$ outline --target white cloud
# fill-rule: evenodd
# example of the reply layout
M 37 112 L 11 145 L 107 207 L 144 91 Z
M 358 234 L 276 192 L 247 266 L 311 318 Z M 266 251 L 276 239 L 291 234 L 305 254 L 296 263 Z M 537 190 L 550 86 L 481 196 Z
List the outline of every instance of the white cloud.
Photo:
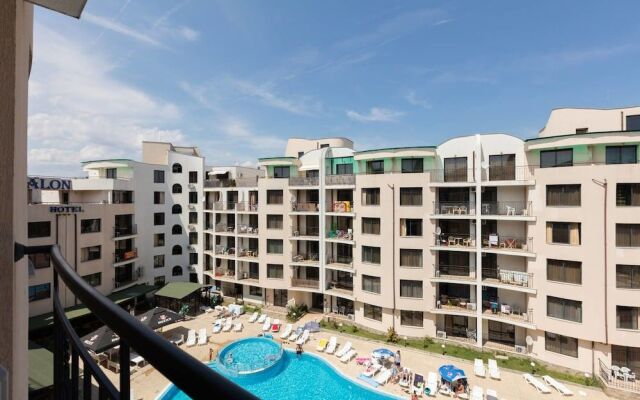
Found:
M 350 118 L 356 121 L 363 122 L 391 122 L 395 121 L 406 113 L 398 111 L 385 108 L 376 107 L 372 107 L 369 112 L 365 114 L 359 113 L 355 111 L 349 110 L 346 111 L 346 115 Z
M 200 35 L 199 32 L 198 32 L 191 28 L 189 27 L 183 26 L 177 29 L 180 36 L 189 41 L 194 41 L 198 39 Z
M 83 15 L 82 20 L 98 26 L 116 33 L 124 35 L 139 41 L 143 43 L 158 47 L 160 47 L 161 43 L 147 34 L 140 32 L 121 23 L 113 20 L 92 14 L 88 12 L 84 12 Z
M 409 104 L 423 108 L 429 110 L 432 108 L 432 105 L 427 101 L 418 97 L 414 91 L 409 91 L 405 97 L 405 98 Z
M 285 98 L 275 93 L 269 85 L 257 85 L 249 81 L 234 79 L 229 82 L 238 90 L 245 95 L 257 98 L 262 103 L 268 106 L 286 111 L 293 114 L 311 116 L 319 114 L 322 110 L 322 104 L 305 96 L 299 96 L 291 98 Z

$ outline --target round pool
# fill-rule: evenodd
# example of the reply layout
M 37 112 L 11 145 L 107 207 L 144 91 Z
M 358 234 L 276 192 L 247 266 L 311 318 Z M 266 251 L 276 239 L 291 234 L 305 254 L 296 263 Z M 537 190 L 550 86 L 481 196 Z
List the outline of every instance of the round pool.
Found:
M 217 361 L 222 368 L 232 374 L 237 374 L 241 375 L 254 373 L 266 370 L 273 366 L 281 360 L 283 352 L 282 346 L 278 343 L 270 339 L 264 338 L 246 338 L 231 343 L 223 348 L 219 353 Z

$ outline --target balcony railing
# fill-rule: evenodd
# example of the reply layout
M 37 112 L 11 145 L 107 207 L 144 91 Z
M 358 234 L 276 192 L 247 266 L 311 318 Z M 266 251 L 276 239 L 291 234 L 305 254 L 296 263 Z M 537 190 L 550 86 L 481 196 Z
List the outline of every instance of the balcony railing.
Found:
M 467 248 L 471 248 L 475 247 L 476 243 L 474 235 L 467 234 L 453 233 L 443 233 L 434 235 L 435 246 L 458 247 Z
M 259 280 L 259 275 L 257 274 L 253 274 L 249 271 L 240 271 L 238 274 L 238 279 L 241 280 L 248 280 L 246 279 L 253 280 Z
M 117 289 L 122 287 L 136 282 L 143 277 L 144 272 L 143 268 L 139 267 L 137 269 L 132 271 L 131 274 L 123 276 L 116 276 L 114 279 L 114 288 Z
M 257 258 L 259 255 L 258 249 L 240 249 L 238 253 L 238 257 L 244 257 L 253 258 Z
M 292 202 L 291 205 L 291 210 L 295 212 L 317 212 L 319 211 L 318 207 L 318 203 L 312 202 Z
M 132 225 L 124 226 L 115 226 L 114 229 L 114 238 L 133 235 L 137 234 L 137 225 L 133 224 Z
M 459 168 L 457 169 L 438 169 L 429 171 L 430 175 L 430 179 L 432 182 L 443 183 L 457 183 L 455 182 L 464 183 L 471 183 L 475 182 L 475 173 L 474 169 L 470 168 L 470 169 Z
M 532 243 L 534 238 L 530 237 L 524 237 L 495 234 L 482 235 L 482 249 L 514 250 L 528 252 L 532 252 L 533 248 Z
M 207 188 L 218 188 L 235 187 L 237 182 L 233 179 L 208 179 L 204 181 L 204 187 Z
M 257 212 L 258 210 L 258 203 L 254 201 L 246 201 L 242 202 L 238 202 L 236 206 L 236 210 L 238 211 L 245 212 Z
M 238 225 L 238 233 L 241 234 L 250 234 L 257 235 L 258 233 L 258 228 L 257 226 L 255 227 L 248 225 Z
M 341 229 L 331 230 L 326 233 L 326 238 L 328 239 L 345 240 L 349 241 L 353 240 L 353 229 L 349 228 L 347 229 Z
M 486 168 L 483 168 L 482 172 L 483 176 L 483 181 L 527 181 L 533 178 L 532 170 L 531 166 L 490 166 Z
M 133 249 L 125 250 L 119 250 L 115 252 L 114 253 L 114 263 L 118 263 L 133 259 L 137 257 L 138 255 L 137 248 L 131 248 Z
M 452 297 L 454 296 L 441 295 L 440 297 L 436 297 L 435 302 L 435 309 L 446 309 L 464 311 L 475 311 L 477 306 L 475 302 L 471 302 L 470 298 Z
M 327 175 L 325 178 L 325 185 L 355 185 L 355 175 L 351 174 L 345 174 L 343 175 Z
M 291 281 L 291 286 L 294 287 L 299 287 L 317 289 L 319 288 L 319 280 L 304 279 L 292 278 Z
M 289 177 L 289 186 L 318 186 L 319 184 L 319 179 L 320 178 L 316 177 L 296 176 L 293 176 Z
M 213 203 L 213 210 L 218 211 L 231 211 L 236 210 L 236 202 L 230 201 L 222 202 L 224 201 L 218 201 Z
M 495 268 L 482 268 L 482 279 L 494 280 L 502 284 L 505 284 L 522 287 L 531 288 L 533 284 L 533 273 Z
M 326 208 L 327 212 L 342 213 L 350 213 L 354 212 L 354 205 L 352 201 L 335 201 L 327 203 Z
M 222 277 L 226 276 L 229 277 L 233 277 L 235 276 L 235 272 L 233 269 L 221 268 L 216 268 L 215 271 L 215 276 L 218 277 Z
M 628 367 L 629 371 L 621 372 L 625 365 L 615 367 L 613 366 L 609 367 L 602 359 L 598 359 L 599 367 L 599 371 L 598 375 L 601 380 L 607 387 L 631 393 L 640 394 L 640 380 L 638 376 L 640 374 L 640 370 L 636 369 L 635 371 Z
M 334 290 L 352 292 L 354 288 L 353 281 L 335 280 L 329 280 L 326 284 L 326 290 Z
M 504 201 L 502 202 L 483 202 L 481 205 L 481 211 L 482 215 L 516 216 L 531 216 L 531 201 Z
M 437 266 L 434 272 L 436 278 L 445 278 L 449 277 L 458 278 L 475 278 L 475 267 L 466 266 L 450 265 L 442 264 Z
M 319 255 L 316 253 L 299 253 L 297 254 L 293 254 L 292 257 L 292 262 L 313 262 L 317 263 L 319 260 Z
M 235 255 L 235 248 L 218 245 L 216 245 L 215 250 L 215 254 L 218 255 L 227 255 L 231 256 Z
M 307 236 L 314 237 L 318 237 L 319 235 L 319 228 L 317 227 L 307 227 L 303 229 L 302 229 L 294 227 L 292 229 L 292 236 L 294 237 Z
M 103 322 L 120 337 L 119 360 L 129 360 L 131 347 L 171 382 L 179 388 L 188 396 L 195 399 L 209 397 L 214 392 L 222 398 L 257 399 L 254 395 L 215 372 L 207 366 L 169 342 L 141 323 L 126 311 L 101 294 L 75 273 L 73 268 L 62 255 L 58 246 L 37 246 L 24 248 L 25 254 L 50 253 L 53 266 L 53 281 L 54 361 L 53 365 L 54 399 L 77 399 L 81 396 L 85 399 L 92 398 L 93 387 L 97 385 L 97 392 L 100 398 L 130 400 L 130 363 L 121 363 L 118 389 L 109 379 L 87 351 L 68 319 L 59 298 L 59 279 L 92 312 L 94 316 Z
M 233 233 L 235 229 L 234 230 L 234 226 L 225 224 L 224 223 L 220 223 L 215 225 L 215 232 L 224 232 Z
M 475 206 L 467 202 L 433 202 L 434 215 L 475 215 Z
M 511 321 L 516 322 L 533 323 L 533 309 L 531 308 L 521 307 L 518 305 L 502 303 L 498 301 L 483 301 L 483 314 L 502 318 Z
M 327 264 L 341 264 L 341 266 L 352 267 L 353 267 L 353 257 L 345 256 L 328 256 L 326 260 Z

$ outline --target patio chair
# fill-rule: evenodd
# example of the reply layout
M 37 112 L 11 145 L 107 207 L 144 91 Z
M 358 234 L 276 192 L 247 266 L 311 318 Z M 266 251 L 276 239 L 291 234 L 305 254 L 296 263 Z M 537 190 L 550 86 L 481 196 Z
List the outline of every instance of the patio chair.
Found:
M 614 378 L 624 380 L 624 376 L 622 372 L 621 373 L 621 368 L 618 366 L 613 365 L 611 368 Z
M 621 366 L 620 371 L 623 375 L 625 381 L 635 381 L 636 379 L 635 373 L 631 371 L 628 367 L 622 367 Z
M 486 373 L 483 361 L 482 359 L 477 359 L 477 357 L 474 361 L 474 374 L 477 376 L 481 377 L 485 377 Z
M 456 245 L 456 238 L 452 236 L 449 236 L 447 240 L 447 245 L 451 246 Z

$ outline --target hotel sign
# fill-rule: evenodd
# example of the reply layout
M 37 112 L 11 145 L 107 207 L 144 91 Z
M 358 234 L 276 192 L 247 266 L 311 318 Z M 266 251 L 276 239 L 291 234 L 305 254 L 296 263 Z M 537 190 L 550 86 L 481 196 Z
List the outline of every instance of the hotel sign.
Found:
M 53 190 L 71 190 L 71 180 L 69 179 L 54 178 L 32 177 L 28 177 L 28 189 Z
M 87 1 L 88 0 L 26 0 L 29 2 L 60 13 L 77 18 L 80 18 L 81 15 Z
M 84 212 L 84 209 L 80 206 L 55 205 L 49 207 L 49 213 L 64 214 L 79 213 Z

